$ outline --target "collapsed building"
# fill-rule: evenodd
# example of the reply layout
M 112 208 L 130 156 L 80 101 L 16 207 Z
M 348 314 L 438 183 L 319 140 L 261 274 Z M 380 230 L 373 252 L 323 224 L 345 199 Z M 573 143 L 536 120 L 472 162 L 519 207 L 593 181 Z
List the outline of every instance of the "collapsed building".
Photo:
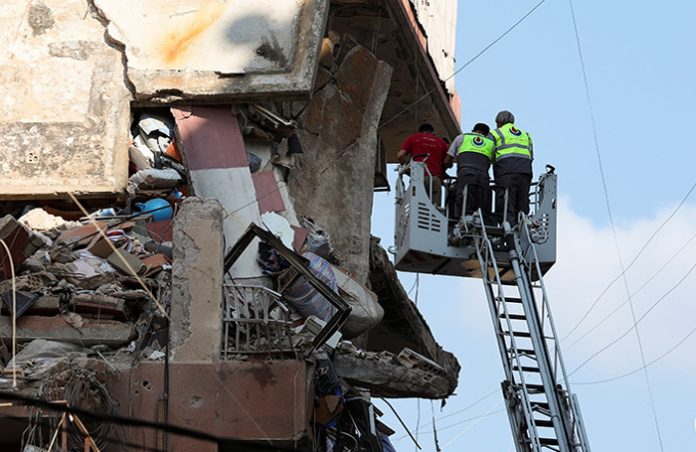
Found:
M 14 2 L 0 11 L 3 118 L 0 122 L 1 273 L 0 359 L 4 369 L 0 382 L 0 442 L 4 450 L 200 450 L 390 450 L 390 428 L 381 422 L 371 398 L 418 397 L 443 400 L 455 391 L 460 366 L 454 356 L 442 349 L 400 282 L 387 253 L 370 231 L 373 191 L 389 189 L 386 167 L 405 138 L 427 119 L 445 137 L 458 134 L 458 104 L 452 78 L 456 1 L 412 3 L 406 0 L 288 0 L 244 2 L 93 0 L 29 0 Z

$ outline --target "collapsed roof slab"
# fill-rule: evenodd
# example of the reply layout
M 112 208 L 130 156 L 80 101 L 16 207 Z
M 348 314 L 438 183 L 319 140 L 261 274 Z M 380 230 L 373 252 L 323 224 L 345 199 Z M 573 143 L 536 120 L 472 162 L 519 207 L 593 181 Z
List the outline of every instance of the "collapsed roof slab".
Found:
M 431 360 L 444 369 L 449 386 L 448 390 L 450 394 L 456 389 L 460 367 L 458 360 L 453 354 L 444 350 L 436 341 L 431 330 L 415 304 L 410 300 L 406 291 L 399 281 L 396 270 L 391 262 L 387 253 L 379 244 L 379 239 L 374 237 L 371 241 L 370 274 L 370 281 L 371 289 L 378 295 L 380 303 L 385 311 L 385 316 L 381 323 L 369 333 L 367 349 L 373 351 L 386 351 L 397 354 L 408 348 Z
M 3 113 L 0 119 L 0 199 L 18 199 L 41 195 L 48 196 L 67 191 L 92 194 L 117 192 L 124 189 L 127 182 L 128 146 L 126 133 L 130 118 L 130 93 L 124 80 L 121 52 L 105 42 L 103 26 L 84 0 L 51 0 L 39 1 L 19 0 L 4 3 L 0 11 L 0 109 Z
M 107 30 L 110 38 L 124 46 L 127 63 L 127 74 L 136 92 L 136 100 L 142 103 L 171 103 L 182 99 L 213 102 L 237 101 L 262 97 L 269 95 L 293 97 L 309 95 L 313 85 L 328 9 L 328 0 L 258 0 L 251 2 L 225 0 L 212 2 L 203 0 L 93 0 L 109 24 Z

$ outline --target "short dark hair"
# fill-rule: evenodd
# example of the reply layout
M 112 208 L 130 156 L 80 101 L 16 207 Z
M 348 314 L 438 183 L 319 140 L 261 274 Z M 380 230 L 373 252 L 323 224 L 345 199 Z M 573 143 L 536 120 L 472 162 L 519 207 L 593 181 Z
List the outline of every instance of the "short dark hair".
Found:
M 421 124 L 418 130 L 419 133 L 433 133 L 435 130 L 433 126 L 429 123 L 425 123 Z
M 490 132 L 490 128 L 487 124 L 483 123 L 476 123 L 471 131 L 480 133 L 483 135 L 488 135 Z

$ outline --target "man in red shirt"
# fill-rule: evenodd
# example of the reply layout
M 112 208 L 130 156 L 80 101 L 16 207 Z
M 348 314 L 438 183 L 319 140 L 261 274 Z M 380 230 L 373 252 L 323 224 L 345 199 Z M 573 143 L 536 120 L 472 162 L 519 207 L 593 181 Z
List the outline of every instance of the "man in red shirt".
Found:
M 430 195 L 433 202 L 438 208 L 441 204 L 441 190 L 442 182 L 445 173 L 444 162 L 448 150 L 448 146 L 446 142 L 434 134 L 434 127 L 430 124 L 424 123 L 419 128 L 417 133 L 408 137 L 397 154 L 397 159 L 403 164 L 408 162 L 412 157 L 415 161 L 426 161 L 427 168 L 430 174 L 425 173 L 425 183 L 426 189 L 429 189 L 432 174 L 432 192 Z

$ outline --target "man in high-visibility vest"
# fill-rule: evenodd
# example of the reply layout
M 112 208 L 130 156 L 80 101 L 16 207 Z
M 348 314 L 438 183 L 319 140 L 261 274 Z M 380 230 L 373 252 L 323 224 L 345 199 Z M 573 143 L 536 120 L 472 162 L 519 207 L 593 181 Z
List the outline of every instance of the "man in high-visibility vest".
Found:
M 505 191 L 507 191 L 507 221 L 513 226 L 517 223 L 519 212 L 529 213 L 529 192 L 532 176 L 533 146 L 531 135 L 514 124 L 515 119 L 513 114 L 508 111 L 500 111 L 495 118 L 497 127 L 491 134 L 495 142 L 494 163 L 493 167 L 495 183 L 497 187 L 496 192 L 496 216 L 502 221 L 505 201 Z
M 493 140 L 489 136 L 490 128 L 485 123 L 476 123 L 473 128 L 471 133 L 465 133 L 457 136 L 450 146 L 445 164 L 457 159 L 457 181 L 455 193 L 454 218 L 461 219 L 463 207 L 465 216 L 473 215 L 480 207 L 485 218 L 489 215 L 490 207 L 489 170 L 492 161 L 495 146 Z M 466 187 L 466 200 L 463 199 Z

